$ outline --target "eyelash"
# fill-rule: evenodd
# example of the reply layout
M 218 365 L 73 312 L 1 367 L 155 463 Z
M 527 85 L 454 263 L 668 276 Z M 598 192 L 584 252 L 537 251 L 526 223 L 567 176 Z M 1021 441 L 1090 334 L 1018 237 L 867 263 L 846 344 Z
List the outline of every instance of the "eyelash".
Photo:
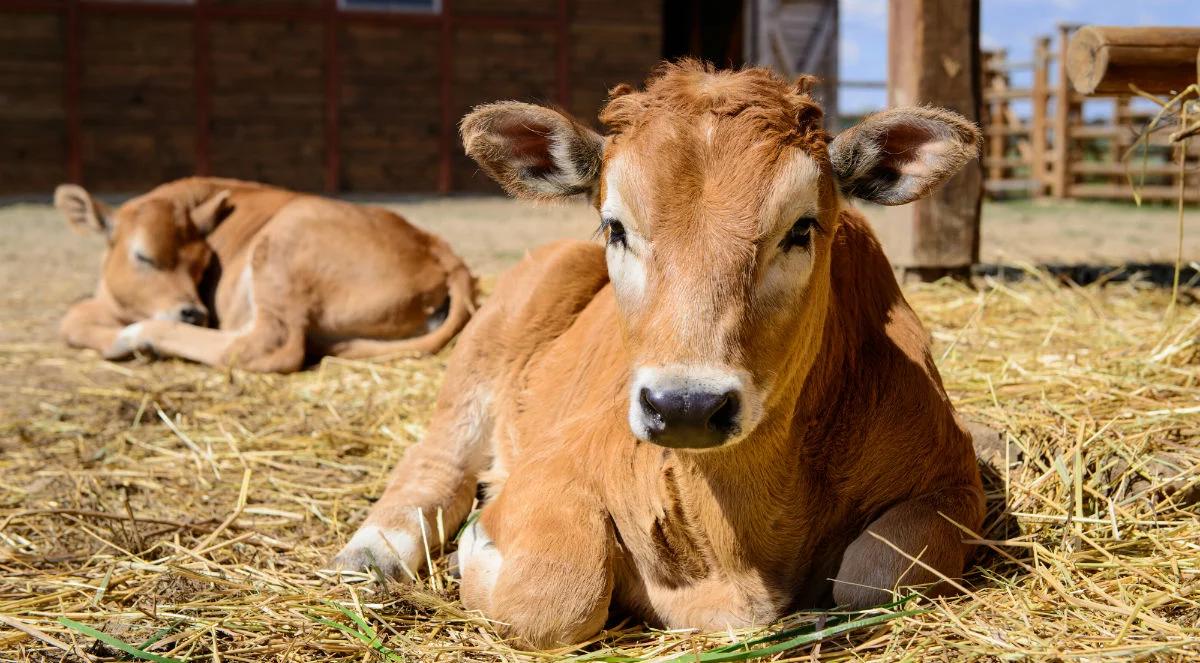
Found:
M 819 224 L 815 218 L 811 217 L 802 217 L 795 222 L 789 229 L 779 244 L 780 249 L 785 252 L 794 247 L 808 248 L 811 242 L 811 237 L 814 230 L 820 230 Z
M 602 220 L 601 225 L 598 232 L 603 234 L 606 230 L 608 234 L 607 240 L 607 244 L 611 246 L 619 246 L 622 248 L 628 248 L 625 229 L 622 223 L 614 219 L 607 218 Z

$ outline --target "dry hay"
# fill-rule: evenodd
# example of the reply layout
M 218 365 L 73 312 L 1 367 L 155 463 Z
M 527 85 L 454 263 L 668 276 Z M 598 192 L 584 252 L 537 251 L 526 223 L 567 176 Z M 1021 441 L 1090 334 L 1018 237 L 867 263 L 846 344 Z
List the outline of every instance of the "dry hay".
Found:
M 578 651 L 539 655 L 514 652 L 478 616 L 463 612 L 440 554 L 453 532 L 429 532 L 435 570 L 416 585 L 339 584 L 317 573 L 361 519 L 402 449 L 423 435 L 445 358 L 377 364 L 329 361 L 317 369 L 287 377 L 228 373 L 179 362 L 112 364 L 49 343 L 0 346 L 0 660 L 39 661 L 129 658 L 122 646 L 165 660 L 225 661 L 516 660 L 584 654 L 593 661 L 659 660 L 711 651 L 707 661 L 748 657 L 744 642 L 788 629 L 772 657 L 797 659 L 1142 658 L 1200 657 L 1200 508 L 1195 504 L 1200 430 L 1200 308 L 1185 295 L 1168 316 L 1169 292 L 1126 284 L 1080 289 L 1033 278 L 1016 285 L 989 283 L 977 291 L 947 282 L 907 288 L 911 300 L 932 330 L 945 381 L 962 414 L 1006 434 L 993 442 L 989 524 L 977 565 L 965 579 L 969 595 L 935 602 L 913 601 L 864 615 L 800 614 L 767 629 L 713 634 L 650 631 L 638 623 L 622 623 Z M 804 631 L 834 632 L 818 644 L 804 644 Z M 87 626 L 106 634 L 111 644 L 100 643 Z

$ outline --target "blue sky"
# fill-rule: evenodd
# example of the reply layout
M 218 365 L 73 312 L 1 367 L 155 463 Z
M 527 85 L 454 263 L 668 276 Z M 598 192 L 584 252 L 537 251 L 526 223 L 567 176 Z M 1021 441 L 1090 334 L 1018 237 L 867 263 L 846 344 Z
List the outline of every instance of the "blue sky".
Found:
M 1200 26 L 1200 0 L 982 0 L 981 38 L 984 48 L 1005 47 L 1010 60 L 1028 60 L 1032 58 L 1033 39 L 1040 35 L 1054 35 L 1059 22 L 1089 23 L 1112 25 L 1181 25 Z M 840 0 L 841 35 L 840 48 L 840 73 L 843 80 L 885 80 L 887 51 L 887 0 Z M 884 105 L 886 96 L 882 90 L 843 90 L 839 93 L 842 112 L 853 112 L 878 109 Z M 1012 84 L 1023 88 L 1028 83 L 1017 78 Z

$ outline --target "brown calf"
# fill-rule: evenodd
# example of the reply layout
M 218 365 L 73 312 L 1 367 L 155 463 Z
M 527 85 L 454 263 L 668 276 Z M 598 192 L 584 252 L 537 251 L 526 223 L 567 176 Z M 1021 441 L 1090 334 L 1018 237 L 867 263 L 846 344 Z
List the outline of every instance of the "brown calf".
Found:
M 55 193 L 55 204 L 72 224 L 102 232 L 109 242 L 95 295 L 71 307 L 60 328 L 69 345 L 96 349 L 109 358 L 122 358 L 140 350 L 221 366 L 233 365 L 250 370 L 289 372 L 299 369 L 307 356 L 332 355 L 361 358 L 396 353 L 435 353 L 465 325 L 474 307 L 474 281 L 466 267 L 442 239 L 418 229 L 389 211 L 306 195 L 254 183 L 214 178 L 191 178 L 165 184 L 110 211 L 78 185 L 61 185 Z
M 959 527 L 978 528 L 985 510 L 973 448 L 944 391 L 922 325 L 910 309 L 867 222 L 844 201 L 849 195 L 889 205 L 910 202 L 944 181 L 977 153 L 979 131 L 954 113 L 928 108 L 895 109 L 876 114 L 829 142 L 805 81 L 791 85 L 762 69 L 721 73 L 687 62 L 663 67 L 642 92 L 617 87 L 601 116 L 611 133 L 602 138 L 559 111 L 511 101 L 479 107 L 461 123 L 466 150 L 513 195 L 548 199 L 584 192 L 596 201 L 605 246 L 565 241 L 539 249 L 503 278 L 453 353 L 428 435 L 407 451 L 365 523 L 335 560 L 341 567 L 377 566 L 387 574 L 422 565 L 421 540 L 439 511 L 451 529 L 463 521 L 481 482 L 489 498 L 458 544 L 463 602 L 498 622 L 521 643 L 536 647 L 579 642 L 603 627 L 611 606 L 661 626 L 714 629 L 768 622 L 798 607 L 833 603 L 859 607 L 882 603 L 899 586 L 928 585 L 927 592 L 947 592 L 971 551 Z

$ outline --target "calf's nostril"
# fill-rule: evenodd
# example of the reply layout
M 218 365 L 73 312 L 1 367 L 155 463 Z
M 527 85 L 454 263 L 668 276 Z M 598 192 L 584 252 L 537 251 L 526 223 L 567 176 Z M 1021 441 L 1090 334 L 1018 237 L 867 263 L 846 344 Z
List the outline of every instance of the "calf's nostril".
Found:
M 203 325 L 206 321 L 206 316 L 205 312 L 197 308 L 191 307 L 180 310 L 180 318 L 182 322 L 194 325 Z
M 640 393 L 641 404 L 646 415 L 652 419 L 663 428 L 684 428 L 728 433 L 733 427 L 738 411 L 737 395 L 733 392 L 715 392 L 680 390 L 658 390 L 643 388 Z

